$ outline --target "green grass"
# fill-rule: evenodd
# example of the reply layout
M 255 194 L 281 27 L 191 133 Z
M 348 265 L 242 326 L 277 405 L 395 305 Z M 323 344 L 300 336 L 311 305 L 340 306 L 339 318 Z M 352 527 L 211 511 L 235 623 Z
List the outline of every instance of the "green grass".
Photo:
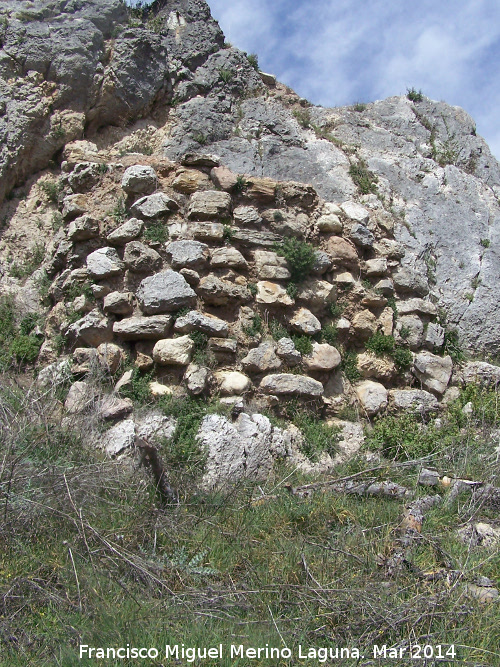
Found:
M 303 355 L 307 355 L 311 354 L 313 349 L 312 342 L 310 337 L 306 335 L 301 335 L 294 334 L 292 337 L 296 350 Z
M 289 333 L 285 326 L 278 321 L 278 320 L 274 318 L 269 321 L 269 330 L 273 339 L 277 341 L 284 337 L 289 338 Z
M 13 298 L 9 296 L 2 296 L 0 300 L 0 370 L 5 370 L 10 367 L 18 364 L 23 365 L 32 363 L 36 360 L 44 337 L 36 335 L 33 331 L 39 321 L 39 316 L 34 313 L 27 314 L 18 325 L 16 321 L 16 307 Z
M 257 314 L 253 316 L 251 324 L 248 326 L 244 327 L 244 333 L 251 337 L 257 336 L 263 332 L 263 321 L 260 315 Z
M 351 350 L 347 350 L 342 356 L 341 368 L 345 375 L 348 380 L 353 383 L 359 380 L 361 376 L 357 368 L 357 353 Z
M 143 234 L 143 238 L 147 241 L 155 243 L 165 243 L 168 239 L 168 228 L 164 223 L 160 222 L 156 222 L 148 225 Z
M 286 490 L 312 480 L 282 464 L 264 482 L 241 482 L 223 491 L 200 490 L 195 481 L 204 457 L 192 437 L 205 413 L 218 407 L 193 399 L 162 398 L 157 407 L 178 420 L 173 442 L 161 444 L 161 455 L 180 492 L 180 504 L 161 504 L 148 470 L 142 466 L 103 460 L 93 441 L 83 440 L 76 431 L 60 424 L 55 396 L 41 408 L 40 396 L 27 394 L 1 378 L 0 508 L 4 529 L 0 532 L 1 665 L 12 667 L 95 664 L 132 667 L 136 659 L 79 660 L 79 645 L 98 647 L 157 647 L 162 652 L 154 664 L 174 664 L 163 658 L 166 643 L 198 647 L 224 645 L 223 659 L 205 663 L 222 667 L 271 667 L 277 660 L 230 659 L 229 645 L 290 647 L 295 658 L 278 662 L 285 667 L 297 665 L 298 647 L 357 646 L 370 657 L 373 644 L 403 647 L 412 643 L 457 645 L 456 664 L 498 664 L 500 605 L 484 605 L 465 595 L 465 585 L 480 576 L 500 580 L 498 549 L 483 549 L 459 541 L 457 527 L 487 515 L 466 497 L 437 506 L 427 513 L 421 534 L 407 553 L 405 565 L 390 578 L 379 562 L 394 551 L 406 500 L 340 495 L 326 491 L 300 498 Z M 499 416 L 490 409 L 493 394 L 476 389 L 465 392 L 446 419 L 457 429 L 454 413 L 467 398 L 477 402 L 477 412 L 456 431 L 434 441 L 440 468 L 461 475 L 482 469 L 482 481 L 498 478 L 499 463 L 482 457 L 492 450 L 487 437 L 480 438 L 484 412 L 496 424 Z M 383 467 L 360 478 L 392 478 L 420 495 L 416 482 L 420 466 L 394 465 L 383 459 Z M 333 442 L 311 414 L 294 411 L 312 442 Z M 335 470 L 336 479 L 361 472 L 367 465 L 361 457 Z M 415 569 L 434 571 L 445 565 L 450 575 L 430 581 L 416 575 Z M 393 427 L 411 435 L 414 426 L 408 421 Z M 359 661 L 341 660 L 339 664 L 355 666 Z
M 45 247 L 43 243 L 37 243 L 31 247 L 28 252 L 22 263 L 13 262 L 10 268 L 10 275 L 15 278 L 22 279 L 32 275 L 41 265 L 45 256 Z
M 378 179 L 376 175 L 369 170 L 364 160 L 360 159 L 355 163 L 350 164 L 349 174 L 361 194 L 377 193 L 377 185 Z

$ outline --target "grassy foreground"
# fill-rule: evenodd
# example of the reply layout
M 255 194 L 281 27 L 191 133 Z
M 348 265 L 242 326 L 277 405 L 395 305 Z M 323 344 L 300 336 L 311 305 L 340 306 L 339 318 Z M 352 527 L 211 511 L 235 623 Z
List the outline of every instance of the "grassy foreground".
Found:
M 483 506 L 465 493 L 428 511 L 410 560 L 391 577 L 382 564 L 395 547 L 405 501 L 380 497 L 362 497 L 319 492 L 304 498 L 287 489 L 309 481 L 282 463 L 264 485 L 242 483 L 221 493 L 199 492 L 191 465 L 180 465 L 173 476 L 182 496 L 178 505 L 161 505 L 148 471 L 135 460 L 116 462 L 104 460 L 76 420 L 67 424 L 61 420 L 60 393 L 21 389 L 11 378 L 1 382 L 0 547 L 0 666 L 82 665 L 295 665 L 302 664 L 379 665 L 428 664 L 500 665 L 500 603 L 484 603 L 467 594 L 467 586 L 481 576 L 500 583 L 499 547 L 484 548 L 459 541 L 456 530 L 471 521 L 498 521 L 499 508 Z M 364 455 L 334 471 L 337 479 L 375 468 L 367 476 L 401 483 L 418 496 L 438 492 L 416 486 L 421 467 L 434 465 L 440 472 L 495 483 L 500 469 L 493 439 L 500 420 L 497 394 L 472 389 L 444 416 L 441 431 L 407 418 L 382 418 L 368 435 L 368 446 L 379 451 L 379 458 L 369 463 Z M 415 660 L 373 657 L 373 645 L 404 648 L 411 644 L 442 645 L 442 655 L 455 644 L 456 658 Z M 158 649 L 158 658 L 79 659 L 79 645 L 94 647 L 142 647 Z M 223 646 L 223 658 L 189 661 L 165 656 L 166 644 L 200 648 Z M 293 658 L 230 657 L 230 646 L 289 648 Z M 317 650 L 328 647 L 358 648 L 364 658 L 322 659 Z M 465 418 L 460 406 L 471 401 L 474 414 Z M 315 648 L 317 657 L 299 658 L 299 644 L 304 655 Z

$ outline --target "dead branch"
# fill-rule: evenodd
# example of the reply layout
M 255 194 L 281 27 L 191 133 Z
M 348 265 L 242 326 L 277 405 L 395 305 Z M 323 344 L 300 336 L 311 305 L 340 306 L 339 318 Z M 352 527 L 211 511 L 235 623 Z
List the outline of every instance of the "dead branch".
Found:
M 164 464 L 156 448 L 141 437 L 135 437 L 135 446 L 142 452 L 141 462 L 147 461 L 155 480 L 156 488 L 164 502 L 169 502 L 178 503 L 178 496 L 175 490 L 169 484 Z

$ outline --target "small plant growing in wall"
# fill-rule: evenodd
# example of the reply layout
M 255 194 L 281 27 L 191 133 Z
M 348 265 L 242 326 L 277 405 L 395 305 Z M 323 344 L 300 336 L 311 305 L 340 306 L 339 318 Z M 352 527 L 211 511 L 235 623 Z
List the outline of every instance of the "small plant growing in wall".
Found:
M 306 279 L 315 263 L 316 257 L 314 247 L 310 244 L 300 240 L 295 237 L 284 239 L 284 242 L 277 248 L 277 252 L 286 259 L 291 273 L 291 281 L 296 284 L 301 282 Z
M 409 89 L 407 89 L 407 99 L 413 102 L 422 102 L 424 98 L 422 91 L 421 90 L 417 90 L 413 87 Z
M 375 194 L 377 190 L 377 185 L 378 179 L 376 175 L 368 169 L 367 165 L 363 159 L 358 159 L 358 162 L 352 163 L 349 169 L 349 174 L 355 184 L 358 188 L 361 194 Z
M 259 70 L 258 56 L 254 53 L 247 55 L 247 59 L 250 65 L 258 72 Z

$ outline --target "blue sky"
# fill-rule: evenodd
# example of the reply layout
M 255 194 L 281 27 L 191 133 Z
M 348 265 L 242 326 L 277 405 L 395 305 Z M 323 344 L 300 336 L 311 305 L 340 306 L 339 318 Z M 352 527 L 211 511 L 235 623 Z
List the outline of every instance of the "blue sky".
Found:
M 500 159 L 500 2 L 496 0 L 422 0 L 414 3 L 396 0 L 208 0 L 213 15 L 219 22 L 229 42 L 241 49 L 258 55 L 261 69 L 272 73 L 314 104 L 334 106 L 365 102 L 405 93 L 408 88 L 415 87 L 431 98 L 463 107 L 476 120 L 478 133 L 486 139 L 496 157 Z

